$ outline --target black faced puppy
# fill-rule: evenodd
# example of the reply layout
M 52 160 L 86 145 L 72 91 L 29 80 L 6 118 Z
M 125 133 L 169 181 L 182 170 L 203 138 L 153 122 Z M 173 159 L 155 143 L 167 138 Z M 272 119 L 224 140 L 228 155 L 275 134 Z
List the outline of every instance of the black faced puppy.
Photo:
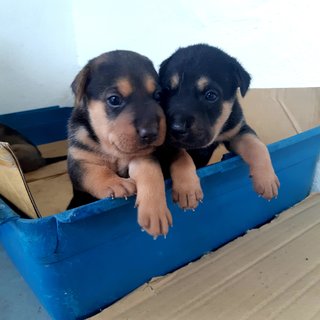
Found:
M 26 173 L 40 168 L 46 165 L 60 161 L 64 160 L 68 157 L 62 156 L 47 158 L 42 157 L 40 150 L 30 141 L 23 135 L 16 130 L 3 124 L 0 124 L 0 141 L 9 143 L 11 148 L 18 160 L 21 168 L 24 173 Z
M 134 52 L 121 50 L 105 53 L 91 60 L 79 73 L 72 84 L 72 88 L 75 96 L 75 106 L 69 124 L 69 139 L 68 168 L 74 190 L 74 197 L 71 203 L 71 207 L 97 199 L 131 196 L 137 192 L 138 222 L 148 233 L 154 236 L 168 233 L 168 227 L 173 222 L 166 203 L 164 181 L 160 166 L 152 154 L 154 150 L 164 142 L 166 129 L 165 117 L 162 109 L 159 104 L 159 90 L 158 77 L 151 61 L 147 58 Z
M 198 178 L 195 173 L 195 168 L 207 165 L 213 152 L 220 143 L 224 143 L 227 148 L 239 154 L 249 166 L 255 191 L 268 200 L 277 196 L 279 185 L 278 179 L 274 172 L 267 148 L 257 137 L 255 133 L 246 122 L 240 105 L 236 96 L 238 86 L 243 97 L 246 93 L 250 83 L 250 76 L 236 59 L 217 48 L 202 43 L 184 48 L 180 48 L 170 57 L 161 64 L 159 73 L 160 83 L 163 89 L 163 105 L 167 119 L 167 144 L 176 150 L 174 157 L 171 162 L 170 171 L 173 182 L 173 199 L 178 202 L 182 208 L 195 208 L 203 196 Z

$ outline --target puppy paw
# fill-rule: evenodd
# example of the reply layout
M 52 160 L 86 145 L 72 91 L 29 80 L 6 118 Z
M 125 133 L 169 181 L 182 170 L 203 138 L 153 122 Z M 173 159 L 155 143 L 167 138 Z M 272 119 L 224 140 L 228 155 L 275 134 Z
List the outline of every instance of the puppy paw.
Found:
M 109 179 L 104 187 L 104 197 L 113 198 L 126 198 L 135 194 L 136 194 L 136 185 L 134 180 L 129 178 L 128 178 L 114 177 L 116 178 Z
M 265 199 L 270 200 L 277 197 L 278 195 L 278 190 L 280 186 L 280 183 L 278 178 L 275 174 L 273 169 L 272 167 L 270 168 L 256 170 L 251 173 L 251 177 L 253 182 L 254 190 Z
M 172 193 L 172 197 L 173 201 L 177 203 L 183 210 L 192 209 L 194 210 L 203 199 L 203 194 L 202 189 L 200 184 L 200 180 L 196 173 L 190 174 L 186 176 L 179 176 L 179 180 L 175 179 L 173 181 Z
M 172 217 L 170 212 L 167 206 L 165 201 L 160 201 L 160 204 L 158 199 L 154 201 L 148 201 L 141 199 L 137 198 L 136 207 L 138 207 L 138 222 L 142 229 L 152 236 L 153 236 L 155 240 L 158 236 L 162 235 L 166 236 L 169 230 L 169 226 L 172 226 Z

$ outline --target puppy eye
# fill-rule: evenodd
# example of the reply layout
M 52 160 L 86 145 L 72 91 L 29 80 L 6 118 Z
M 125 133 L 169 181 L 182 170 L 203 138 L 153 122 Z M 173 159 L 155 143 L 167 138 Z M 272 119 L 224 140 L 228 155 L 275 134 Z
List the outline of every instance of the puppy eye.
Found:
M 124 101 L 123 101 L 122 97 L 121 97 L 117 95 L 113 95 L 107 98 L 107 102 L 109 106 L 115 108 L 120 107 L 122 106 Z
M 217 92 L 213 90 L 210 90 L 206 91 L 205 95 L 205 99 L 210 102 L 216 102 L 219 98 L 219 96 Z
M 160 102 L 161 98 L 161 91 L 160 90 L 156 90 L 153 94 L 153 99 L 157 101 L 158 102 Z

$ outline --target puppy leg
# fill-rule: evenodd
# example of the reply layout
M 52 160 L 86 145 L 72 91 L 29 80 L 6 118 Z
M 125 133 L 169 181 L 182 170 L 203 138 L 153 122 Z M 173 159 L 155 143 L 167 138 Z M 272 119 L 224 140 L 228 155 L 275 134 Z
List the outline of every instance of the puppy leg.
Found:
M 278 189 L 280 186 L 279 180 L 275 174 L 271 161 L 269 153 L 266 147 L 257 137 L 257 136 L 251 133 L 247 133 L 234 137 L 230 142 L 230 148 L 242 157 L 245 162 L 249 165 L 250 171 L 250 175 L 252 178 L 255 191 L 259 194 L 264 198 L 269 200 L 278 195 Z
M 194 164 L 193 160 L 186 150 L 181 149 L 176 157 L 171 164 L 170 168 L 170 172 L 172 180 L 173 185 L 172 189 L 172 193 L 173 201 L 178 203 L 182 209 L 194 209 L 198 206 L 198 202 L 203 200 L 203 195 L 201 187 L 199 178 L 196 173 L 196 168 Z
M 115 198 L 127 197 L 135 194 L 136 190 L 135 182 L 132 179 L 119 177 L 115 172 L 108 168 L 108 167 L 91 163 L 85 163 L 80 165 L 84 173 L 81 178 L 81 182 L 83 190 L 89 193 L 96 198 L 100 199 L 108 197 Z
M 137 196 L 136 205 L 138 208 L 138 224 L 151 235 L 155 237 L 159 235 L 166 235 L 170 226 L 172 225 L 172 217 L 166 203 L 164 179 L 159 163 L 156 160 L 148 158 L 138 158 L 129 163 L 129 176 L 136 182 L 137 190 Z

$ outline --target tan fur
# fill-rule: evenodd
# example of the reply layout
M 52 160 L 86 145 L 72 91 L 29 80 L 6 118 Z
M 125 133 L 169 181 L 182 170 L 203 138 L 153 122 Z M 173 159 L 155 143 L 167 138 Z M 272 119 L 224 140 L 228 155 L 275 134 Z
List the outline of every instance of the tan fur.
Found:
M 207 146 L 211 145 L 216 139 L 220 133 L 223 127 L 230 115 L 232 110 L 233 102 L 234 101 L 230 102 L 228 101 L 223 103 L 222 112 L 218 119 L 216 121 L 212 129 L 213 137 L 211 141 L 207 144 Z
M 146 89 L 148 93 L 152 94 L 155 91 L 156 87 L 155 81 L 153 77 L 149 75 L 147 75 L 144 80 L 144 84 Z
M 131 154 L 140 155 L 149 154 L 153 151 L 155 147 L 161 145 L 164 141 L 165 137 L 166 125 L 162 110 L 160 111 L 161 115 L 159 135 L 157 140 L 150 146 L 146 147 L 140 145 L 136 130 L 132 122 L 130 114 L 124 111 L 113 121 L 108 120 L 103 102 L 98 100 L 93 100 L 89 102 L 88 107 L 90 119 L 95 132 L 100 141 L 101 147 L 104 152 L 112 153 L 116 156 L 122 157 L 127 154 Z
M 178 86 L 180 81 L 179 75 L 177 73 L 175 74 L 171 77 L 170 82 L 171 88 L 172 90 L 177 89 Z
M 167 234 L 172 223 L 172 217 L 166 203 L 164 179 L 161 168 L 158 162 L 149 158 L 137 158 L 129 163 L 129 175 L 135 180 L 137 188 L 137 194 L 136 205 L 139 211 L 138 218 L 138 223 L 151 234 L 154 235 Z
M 271 199 L 277 196 L 280 184 L 278 179 L 274 172 L 269 153 L 266 146 L 254 135 L 248 133 L 234 138 L 231 142 L 231 147 L 236 153 L 240 155 L 243 159 L 249 166 L 250 170 L 250 174 L 252 178 L 255 191 L 267 199 Z
M 84 191 L 88 192 L 92 195 L 99 199 L 102 199 L 108 197 L 125 197 L 130 195 L 136 192 L 134 181 L 120 177 L 112 170 L 107 166 L 98 165 L 91 163 L 86 162 L 81 164 L 82 168 L 86 173 L 85 178 L 82 182 Z
M 129 80 L 130 79 L 125 78 L 121 78 L 116 81 L 116 86 L 118 90 L 121 94 L 123 97 L 127 97 L 131 95 L 133 91 L 134 90 L 132 85 Z
M 208 78 L 204 76 L 201 77 L 197 80 L 196 85 L 198 89 L 200 92 L 203 91 L 208 84 L 209 82 Z
M 201 187 L 199 178 L 196 173 L 196 168 L 192 159 L 185 149 L 180 149 L 178 154 L 176 158 L 172 163 L 170 167 L 170 172 L 173 183 L 172 192 L 173 199 L 175 202 L 179 202 L 180 207 L 184 209 L 188 208 L 195 209 L 197 206 L 199 201 L 203 199 L 203 195 Z
M 216 141 L 220 142 L 223 141 L 227 141 L 231 139 L 236 136 L 239 132 L 243 124 L 243 120 L 239 120 L 241 121 L 233 128 L 223 133 L 218 135 L 218 138 L 217 136 Z
M 99 148 L 99 144 L 97 143 L 89 137 L 87 130 L 83 127 L 79 127 L 76 133 L 74 138 L 78 141 L 91 148 L 91 149 L 95 149 Z
M 111 162 L 109 156 L 96 152 L 89 151 L 75 147 L 69 147 L 68 153 L 72 156 L 73 159 L 78 160 L 84 162 L 92 163 L 98 165 L 106 165 L 110 163 Z

